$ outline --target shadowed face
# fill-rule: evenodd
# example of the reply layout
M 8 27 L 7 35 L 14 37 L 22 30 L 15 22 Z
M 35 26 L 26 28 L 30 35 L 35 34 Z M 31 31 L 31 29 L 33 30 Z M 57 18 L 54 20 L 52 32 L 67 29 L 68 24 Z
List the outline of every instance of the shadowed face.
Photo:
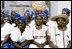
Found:
M 19 20 L 17 23 L 19 29 L 24 30 L 26 26 L 24 23 Z
M 60 26 L 66 26 L 66 20 L 63 18 L 60 17 L 56 19 L 57 24 Z

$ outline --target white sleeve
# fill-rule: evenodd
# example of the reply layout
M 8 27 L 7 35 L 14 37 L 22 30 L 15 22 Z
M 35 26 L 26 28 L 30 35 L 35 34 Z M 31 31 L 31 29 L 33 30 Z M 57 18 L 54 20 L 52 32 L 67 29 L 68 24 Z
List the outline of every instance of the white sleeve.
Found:
M 7 23 L 6 28 L 4 28 L 6 32 L 7 30 L 6 34 L 10 34 L 11 30 L 11 25 L 9 24 L 8 25 Z
M 55 37 L 55 30 L 54 29 L 56 28 L 50 27 L 49 30 L 50 37 L 50 41 L 51 41 L 55 44 L 56 44 Z
M 27 26 L 24 32 L 25 39 L 28 40 L 32 40 L 33 38 L 32 32 L 32 28 L 31 28 L 28 26 Z
M 71 29 L 69 32 L 69 40 L 71 40 Z
M 20 34 L 17 30 L 13 29 L 11 32 L 10 38 L 12 39 L 10 40 L 17 42 L 19 40 Z

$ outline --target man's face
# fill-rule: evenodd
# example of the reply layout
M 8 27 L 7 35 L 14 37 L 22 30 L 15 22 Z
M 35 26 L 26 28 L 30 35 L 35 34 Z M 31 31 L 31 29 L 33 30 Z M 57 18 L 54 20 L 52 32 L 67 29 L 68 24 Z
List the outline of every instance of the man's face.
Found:
M 18 21 L 17 24 L 19 28 L 19 29 L 24 30 L 24 29 L 26 25 L 23 23 Z
M 36 18 L 35 22 L 37 26 L 39 26 L 43 24 L 43 20 L 40 16 Z
M 66 26 L 66 20 L 64 18 L 58 17 L 60 18 L 56 19 L 57 24 L 60 26 Z
M 9 22 L 9 18 L 7 17 L 5 17 L 4 20 L 4 22 Z

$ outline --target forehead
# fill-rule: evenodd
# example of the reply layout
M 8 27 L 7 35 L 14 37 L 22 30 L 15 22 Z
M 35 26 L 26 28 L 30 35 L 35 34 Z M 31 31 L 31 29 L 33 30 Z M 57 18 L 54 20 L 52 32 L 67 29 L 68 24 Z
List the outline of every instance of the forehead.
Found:
M 64 18 L 60 17 L 55 20 L 66 20 Z
M 46 18 L 46 16 L 43 16 L 43 18 Z
M 42 17 L 41 16 L 37 16 L 36 19 L 42 19 Z
M 4 19 L 8 19 L 8 17 L 4 17 Z
M 47 17 L 43 16 L 43 19 L 47 19 Z

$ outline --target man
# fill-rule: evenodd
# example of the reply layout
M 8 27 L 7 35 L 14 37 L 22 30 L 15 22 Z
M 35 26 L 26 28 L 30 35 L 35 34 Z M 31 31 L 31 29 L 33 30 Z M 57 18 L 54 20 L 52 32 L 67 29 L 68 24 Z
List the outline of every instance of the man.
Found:
M 71 42 L 71 32 L 69 28 L 68 29 L 67 25 L 69 22 L 69 20 L 66 14 L 60 14 L 62 15 L 58 15 L 56 16 L 51 18 L 52 21 L 56 21 L 57 24 L 55 28 L 52 29 L 51 27 L 50 33 L 51 37 L 51 41 L 56 45 L 59 47 L 57 48 L 67 48 L 67 47 L 69 43 L 70 40 Z

